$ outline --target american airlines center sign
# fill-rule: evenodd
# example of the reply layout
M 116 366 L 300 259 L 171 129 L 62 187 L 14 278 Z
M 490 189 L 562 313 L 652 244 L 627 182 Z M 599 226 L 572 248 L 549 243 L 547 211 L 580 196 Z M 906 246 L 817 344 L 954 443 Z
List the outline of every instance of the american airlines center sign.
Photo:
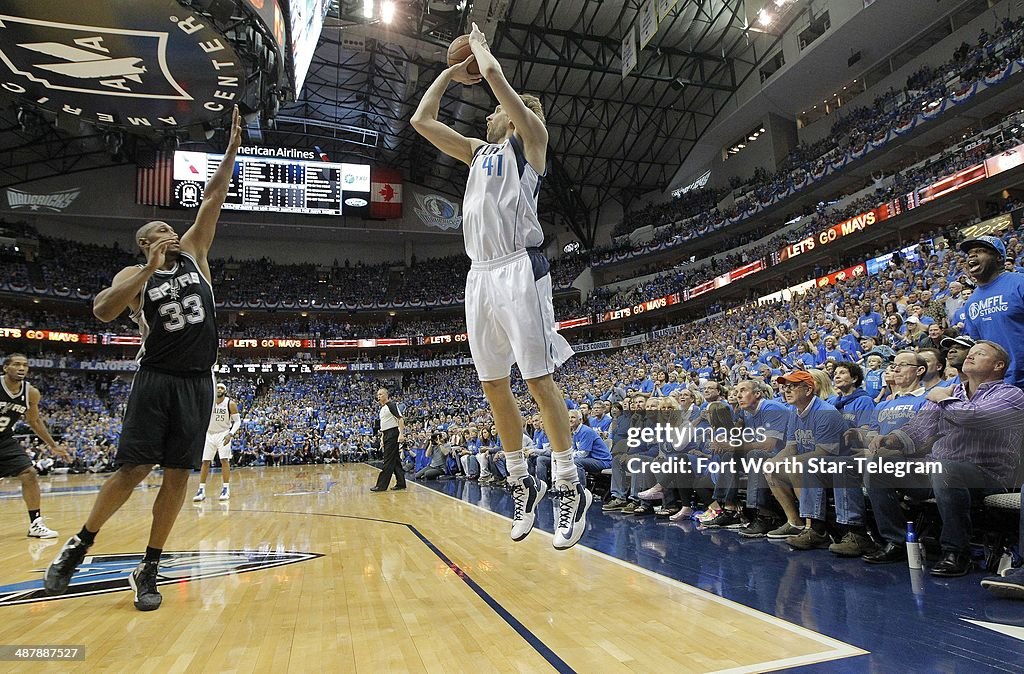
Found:
M 39 108 L 103 126 L 122 126 L 140 131 L 182 128 L 223 117 L 243 94 L 246 79 L 244 65 L 227 39 L 207 19 L 172 0 L 119 0 L 76 2 L 69 0 L 5 0 L 0 6 L 0 94 L 13 95 Z

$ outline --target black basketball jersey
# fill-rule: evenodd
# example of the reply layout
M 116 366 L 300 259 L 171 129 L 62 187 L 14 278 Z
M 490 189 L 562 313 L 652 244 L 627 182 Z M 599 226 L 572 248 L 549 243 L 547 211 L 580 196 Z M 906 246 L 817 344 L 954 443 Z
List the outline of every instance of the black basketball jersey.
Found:
M 8 390 L 5 382 L 0 381 L 0 444 L 13 439 L 13 428 L 16 422 L 23 417 L 28 408 L 28 383 L 22 380 L 20 390 L 13 396 Z
M 218 338 L 215 319 L 215 305 L 212 287 L 202 274 L 194 258 L 183 251 L 173 269 L 156 271 L 147 282 L 141 296 L 139 311 L 132 315 L 132 320 L 136 322 L 142 336 L 142 345 L 137 358 L 140 366 L 173 374 L 188 374 L 209 373 L 217 360 Z

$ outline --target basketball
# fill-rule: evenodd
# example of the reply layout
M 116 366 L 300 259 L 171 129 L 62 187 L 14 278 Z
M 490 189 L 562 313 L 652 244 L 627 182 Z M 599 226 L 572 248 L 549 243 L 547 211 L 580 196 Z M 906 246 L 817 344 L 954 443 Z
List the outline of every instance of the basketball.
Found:
M 451 42 L 448 50 L 447 61 L 449 66 L 455 65 L 463 62 L 473 54 L 469 42 L 469 35 L 461 35 Z M 468 67 L 468 72 L 475 74 L 479 74 L 479 68 L 475 62 Z

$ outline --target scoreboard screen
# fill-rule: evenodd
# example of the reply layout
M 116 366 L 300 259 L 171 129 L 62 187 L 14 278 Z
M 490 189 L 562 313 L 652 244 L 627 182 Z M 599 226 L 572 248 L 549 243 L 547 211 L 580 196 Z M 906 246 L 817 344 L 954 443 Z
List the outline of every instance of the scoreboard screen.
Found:
M 370 165 L 364 165 L 238 154 L 223 209 L 328 215 L 346 215 L 367 217 L 370 194 Z M 172 191 L 174 204 L 184 208 L 196 208 L 201 203 L 205 185 L 215 171 L 223 155 L 178 150 L 174 153 Z

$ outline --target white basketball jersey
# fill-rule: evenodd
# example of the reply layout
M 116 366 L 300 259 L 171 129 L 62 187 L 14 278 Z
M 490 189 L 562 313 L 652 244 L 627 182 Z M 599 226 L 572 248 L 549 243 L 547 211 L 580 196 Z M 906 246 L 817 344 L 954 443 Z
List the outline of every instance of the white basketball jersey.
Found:
M 479 147 L 473 157 L 465 192 L 463 226 L 466 251 L 473 262 L 487 261 L 507 256 L 525 248 L 542 246 L 544 235 L 537 216 L 537 203 L 542 177 L 526 160 L 520 139 L 513 135 L 501 144 L 486 144 Z
M 223 402 L 219 404 L 215 401 L 209 427 L 207 433 L 213 435 L 226 432 L 231 429 L 230 413 L 229 408 L 230 398 L 225 397 Z

